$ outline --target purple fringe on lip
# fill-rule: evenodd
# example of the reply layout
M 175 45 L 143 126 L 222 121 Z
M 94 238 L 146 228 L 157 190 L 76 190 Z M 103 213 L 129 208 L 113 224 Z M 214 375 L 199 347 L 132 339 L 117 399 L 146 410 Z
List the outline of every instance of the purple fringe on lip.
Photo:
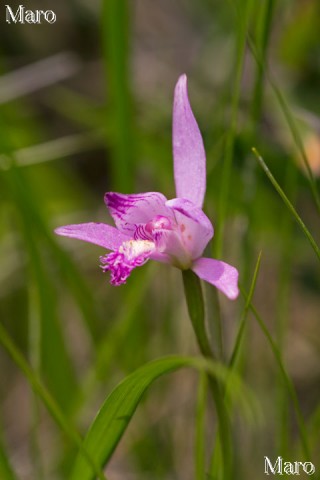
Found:
M 111 275 L 110 279 L 110 283 L 115 286 L 118 286 L 125 283 L 131 272 L 135 267 L 125 262 L 124 254 L 122 254 L 116 251 L 105 256 L 99 257 L 102 264 L 101 267 L 104 272 L 110 271 Z
M 134 257 L 130 255 L 130 247 L 128 248 L 122 247 L 120 252 L 120 249 L 109 254 L 105 256 L 100 257 L 101 267 L 104 272 L 110 271 L 111 276 L 110 279 L 110 283 L 114 286 L 118 286 L 124 284 L 134 268 L 141 266 L 148 261 L 151 251 L 144 252 L 139 255 Z

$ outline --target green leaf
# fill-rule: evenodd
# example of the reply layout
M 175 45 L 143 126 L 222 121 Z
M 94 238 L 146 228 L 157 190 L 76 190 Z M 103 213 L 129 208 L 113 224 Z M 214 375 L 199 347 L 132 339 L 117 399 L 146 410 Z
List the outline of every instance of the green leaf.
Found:
M 107 398 L 93 423 L 90 428 L 84 442 L 85 447 L 94 458 L 96 464 L 103 466 L 110 458 L 121 437 L 134 413 L 144 393 L 151 383 L 160 376 L 188 365 L 191 361 L 184 358 L 174 357 L 154 361 L 142 367 L 129 376 L 118 385 Z M 79 455 L 76 462 L 71 476 L 71 480 L 77 480 L 94 479 L 94 473 L 82 455 Z
M 159 377 L 184 367 L 191 367 L 201 371 L 206 371 L 212 375 L 218 377 L 221 381 L 225 381 L 227 369 L 221 365 L 219 363 L 199 358 L 176 356 L 170 356 L 153 361 L 140 368 L 124 379 L 111 393 L 106 399 L 92 424 L 85 438 L 83 445 L 84 449 L 90 456 L 96 466 L 102 468 L 108 461 L 119 442 L 133 415 L 143 395 L 149 386 Z M 87 461 L 80 453 L 77 458 L 70 480 L 93 480 L 95 475 Z M 233 391 L 239 393 L 239 378 L 235 376 L 233 378 L 235 389 Z M 240 399 L 244 399 L 241 393 Z

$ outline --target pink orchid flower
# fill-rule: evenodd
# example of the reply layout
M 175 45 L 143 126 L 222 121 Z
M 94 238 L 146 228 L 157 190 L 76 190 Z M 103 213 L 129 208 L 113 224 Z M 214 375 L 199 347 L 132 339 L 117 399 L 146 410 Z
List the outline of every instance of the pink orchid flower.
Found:
M 111 272 L 111 285 L 124 284 L 134 268 L 143 265 L 150 259 L 170 264 L 183 270 L 190 269 L 202 279 L 212 284 L 232 300 L 238 296 L 238 273 L 235 268 L 221 261 L 202 257 L 204 249 L 213 236 L 213 226 L 202 210 L 206 186 L 206 158 L 201 134 L 191 108 L 188 97 L 186 75 L 181 75 L 175 88 L 173 111 L 173 140 L 174 174 L 177 198 L 167 200 L 163 194 L 156 192 L 136 194 L 124 194 L 109 192 L 105 194 L 105 202 L 117 228 L 103 223 L 88 223 L 63 226 L 55 230 L 56 234 L 86 241 L 100 246 L 112 252 L 100 258 L 103 271 Z

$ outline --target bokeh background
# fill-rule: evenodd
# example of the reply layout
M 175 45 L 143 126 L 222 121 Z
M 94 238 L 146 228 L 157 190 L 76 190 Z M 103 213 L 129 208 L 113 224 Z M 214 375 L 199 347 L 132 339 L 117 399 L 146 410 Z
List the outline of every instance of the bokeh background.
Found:
M 149 360 L 171 353 L 198 354 L 186 311 L 180 271 L 156 263 L 135 270 L 125 286 L 113 288 L 99 268 L 99 256 L 105 253 L 98 247 L 53 236 L 55 226 L 91 221 L 112 222 L 102 201 L 107 190 L 125 192 L 161 191 L 169 198 L 174 196 L 171 144 L 171 115 L 174 84 L 181 73 L 188 73 L 190 100 L 203 135 L 207 154 L 207 191 L 205 210 L 217 230 L 210 249 L 212 254 L 238 267 L 243 287 L 249 289 L 258 253 L 263 252 L 253 301 L 280 349 L 299 398 L 316 464 L 320 443 L 320 391 L 319 262 L 313 250 L 260 167 L 250 148 L 257 148 L 318 242 L 319 217 L 300 150 L 304 151 L 314 178 L 314 187 L 319 189 L 320 157 L 320 40 L 320 3 L 316 0 L 251 1 L 167 0 L 71 0 L 64 2 L 29 0 L 26 9 L 53 9 L 58 17 L 55 25 L 6 24 L 4 3 L 0 7 L 0 171 L 1 223 L 0 278 L 1 322 L 77 428 L 84 434 L 105 397 L 121 379 Z M 193 479 L 197 374 L 187 370 L 160 379 L 145 397 L 107 469 L 110 479 Z M 248 316 L 239 371 L 255 395 L 260 411 L 259 418 L 245 419 L 235 414 L 234 433 L 237 479 L 264 478 L 263 455 L 275 458 L 281 454 L 290 460 L 300 460 L 301 447 L 291 403 L 272 351 L 252 316 Z M 11 464 L 13 480 L 66 479 L 76 452 L 70 441 L 59 431 L 4 348 L 0 348 L 0 457 Z M 219 296 L 223 328 L 224 358 L 230 355 L 244 305 L 243 298 L 233 303 Z M 209 321 L 217 310 L 214 288 L 205 287 Z M 209 457 L 215 426 L 214 413 L 207 413 L 207 448 Z M 13 10 L 20 2 L 8 1 Z

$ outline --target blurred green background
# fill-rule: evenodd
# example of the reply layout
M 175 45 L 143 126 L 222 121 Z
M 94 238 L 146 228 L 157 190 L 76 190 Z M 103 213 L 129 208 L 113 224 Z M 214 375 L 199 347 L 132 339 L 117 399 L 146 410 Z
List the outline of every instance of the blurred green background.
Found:
M 107 190 L 130 192 L 161 191 L 170 199 L 174 194 L 171 145 L 172 90 L 180 74 L 188 74 L 190 100 L 203 135 L 207 154 L 207 190 L 205 210 L 216 228 L 211 254 L 238 267 L 242 284 L 249 289 L 258 252 L 263 251 L 254 302 L 279 347 L 298 395 L 313 453 L 320 450 L 320 390 L 319 263 L 312 249 L 260 167 L 250 148 L 257 148 L 316 239 L 320 240 L 317 201 L 320 167 L 320 3 L 316 0 L 231 0 L 226 2 L 215 0 L 137 0 L 71 1 L 29 0 L 26 9 L 54 9 L 58 19 L 53 25 L 6 24 L 4 3 L 0 7 L 0 125 L 1 267 L 0 271 L 1 321 L 34 370 L 39 373 L 62 409 L 84 434 L 103 399 L 122 378 L 149 360 L 171 353 L 198 354 L 186 311 L 180 271 L 154 263 L 134 271 L 125 286 L 112 288 L 98 266 L 102 248 L 53 236 L 55 226 L 91 221 L 112 222 L 102 200 Z M 187 370 L 159 380 L 144 400 L 107 469 L 110 479 L 193 479 L 197 375 Z M 300 459 L 301 448 L 292 407 L 270 347 L 253 319 L 249 315 L 239 371 L 256 396 L 261 409 L 261 420 L 250 424 L 235 414 L 234 435 L 237 479 L 263 478 L 263 456 L 274 458 L 281 454 L 292 461 Z M 1 347 L 0 352 L 0 456 L 10 462 L 13 480 L 66 479 L 76 451 L 71 443 L 54 424 L 16 365 Z M 220 297 L 225 359 L 230 355 L 244 303 L 241 298 L 233 304 Z M 216 310 L 216 296 L 212 287 L 206 287 L 209 318 Z M 214 436 L 215 416 L 207 414 L 208 456 Z M 303 157 L 309 161 L 309 175 L 303 166 Z M 11 8 L 17 10 L 19 2 L 10 1 Z

